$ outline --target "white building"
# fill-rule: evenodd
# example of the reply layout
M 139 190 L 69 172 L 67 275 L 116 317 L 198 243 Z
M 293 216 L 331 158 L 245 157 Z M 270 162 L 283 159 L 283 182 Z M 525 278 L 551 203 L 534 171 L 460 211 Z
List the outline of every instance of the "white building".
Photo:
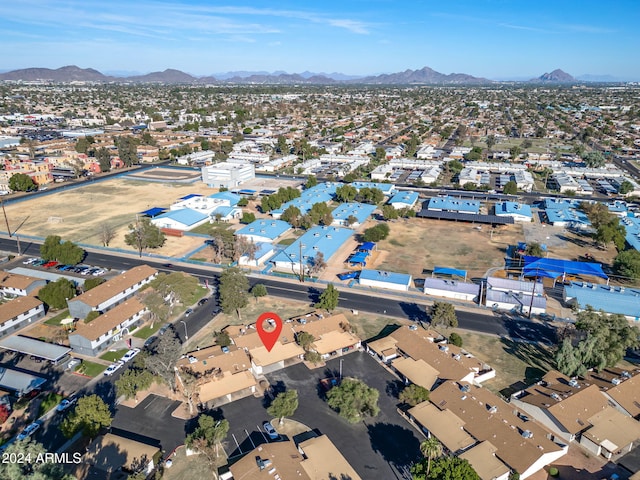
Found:
M 255 168 L 253 164 L 247 163 L 237 163 L 223 162 L 208 166 L 202 167 L 202 179 L 205 184 L 212 188 L 234 188 L 239 186 L 243 183 L 255 178 Z
M 8 302 L 0 304 L 0 337 L 3 337 L 19 330 L 24 327 L 45 316 L 44 304 L 36 298 L 32 296 L 25 296 L 19 297 Z

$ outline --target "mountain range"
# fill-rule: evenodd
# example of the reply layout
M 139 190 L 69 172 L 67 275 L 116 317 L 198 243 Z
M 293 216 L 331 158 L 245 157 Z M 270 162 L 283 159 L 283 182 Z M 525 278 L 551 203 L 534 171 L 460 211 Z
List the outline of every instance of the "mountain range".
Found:
M 416 70 L 408 69 L 402 72 L 362 77 L 351 76 L 338 73 L 325 74 L 305 71 L 299 74 L 291 74 L 281 71 L 271 72 L 254 72 L 242 71 L 222 73 L 208 76 L 199 77 L 174 69 L 167 69 L 161 72 L 154 72 L 142 75 L 113 76 L 104 74 L 92 68 L 85 69 L 75 66 L 66 66 L 57 69 L 41 68 L 29 68 L 0 73 L 0 81 L 50 81 L 59 83 L 76 82 L 120 83 L 209 84 L 276 84 L 291 85 L 295 84 L 318 85 L 345 84 L 404 85 L 479 85 L 496 83 L 491 80 L 462 73 L 443 74 L 428 67 Z M 529 81 L 534 83 L 557 84 L 576 83 L 580 81 L 589 81 L 588 78 L 577 79 L 561 70 L 557 69 Z

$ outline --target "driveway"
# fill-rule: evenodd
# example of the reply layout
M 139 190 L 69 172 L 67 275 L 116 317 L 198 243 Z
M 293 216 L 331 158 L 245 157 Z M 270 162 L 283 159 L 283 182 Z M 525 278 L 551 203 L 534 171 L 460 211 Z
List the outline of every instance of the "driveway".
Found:
M 164 450 L 165 456 L 178 446 L 184 444 L 186 421 L 175 418 L 171 414 L 181 403 L 155 395 L 149 395 L 133 409 L 119 404 L 112 425 L 112 431 L 122 436 L 160 447 Z
M 328 407 L 322 397 L 323 393 L 319 388 L 319 380 L 333 373 L 338 376 L 340 367 L 340 359 L 334 359 L 328 362 L 326 367 L 311 371 L 301 363 L 266 376 L 276 391 L 288 389 L 297 389 L 299 398 L 299 407 L 293 418 L 313 429 L 327 435 L 362 478 L 379 478 L 390 479 L 410 478 L 409 469 L 412 463 L 420 457 L 419 448 L 422 438 L 396 411 L 398 383 L 397 379 L 384 369 L 368 354 L 361 352 L 355 352 L 343 357 L 342 373 L 344 377 L 352 377 L 364 380 L 369 386 L 375 388 L 380 392 L 379 405 L 381 410 L 379 416 L 354 424 L 348 423 Z M 235 414 L 231 417 L 226 405 L 223 412 L 232 425 L 237 421 Z M 260 400 L 252 403 L 262 416 L 266 415 L 265 409 L 259 410 Z M 246 409 L 241 415 L 250 414 Z M 238 401 L 228 407 L 235 407 Z

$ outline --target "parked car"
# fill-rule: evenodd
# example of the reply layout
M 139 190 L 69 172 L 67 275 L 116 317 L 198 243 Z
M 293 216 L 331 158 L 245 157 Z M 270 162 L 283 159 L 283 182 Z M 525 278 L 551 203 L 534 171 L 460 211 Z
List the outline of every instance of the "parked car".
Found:
M 270 422 L 264 422 L 263 427 L 270 439 L 275 440 L 279 439 L 280 435 L 276 432 L 275 428 L 272 426 Z
M 37 259 L 36 261 L 31 264 L 35 266 L 41 266 L 48 262 L 42 259 Z
M 56 409 L 57 412 L 63 412 L 65 411 L 72 406 L 77 402 L 77 398 L 75 397 L 64 398 L 57 406 Z
M 193 309 L 192 308 L 188 308 L 185 312 L 185 317 L 191 316 L 190 315 L 193 313 Z
M 160 335 L 164 335 L 172 326 L 171 324 L 165 324 L 158 330 L 158 334 Z
M 209 299 L 208 297 L 205 297 L 201 299 L 198 302 L 198 306 L 201 306 L 205 304 Z
M 19 435 L 18 433 L 17 439 L 18 441 L 23 440 L 32 435 L 41 428 L 41 424 L 37 422 L 34 422 L 26 427 Z
M 33 257 L 21 262 L 25 265 L 29 265 L 33 264 L 39 260 L 38 258 Z
M 122 361 L 127 362 L 131 360 L 137 355 L 141 352 L 139 348 L 135 348 L 131 349 L 125 353 L 126 354 L 122 357 Z
M 144 343 L 143 348 L 148 349 L 150 349 L 155 342 L 157 341 L 158 337 L 156 336 L 150 336 Z
M 110 376 L 112 375 L 126 363 L 121 360 L 118 361 L 112 364 L 104 371 L 104 375 L 106 376 Z
M 43 268 L 50 268 L 54 267 L 59 264 L 58 263 L 57 261 L 50 261 L 42 265 Z

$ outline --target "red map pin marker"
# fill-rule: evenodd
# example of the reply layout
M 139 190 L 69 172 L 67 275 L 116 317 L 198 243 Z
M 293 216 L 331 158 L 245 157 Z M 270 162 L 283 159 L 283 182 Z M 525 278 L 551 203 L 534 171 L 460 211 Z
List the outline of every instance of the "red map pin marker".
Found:
M 283 326 L 283 323 L 280 317 L 276 314 L 272 312 L 265 312 L 260 315 L 256 323 L 256 328 L 258 335 L 266 349 L 270 352 L 278 339 Z

